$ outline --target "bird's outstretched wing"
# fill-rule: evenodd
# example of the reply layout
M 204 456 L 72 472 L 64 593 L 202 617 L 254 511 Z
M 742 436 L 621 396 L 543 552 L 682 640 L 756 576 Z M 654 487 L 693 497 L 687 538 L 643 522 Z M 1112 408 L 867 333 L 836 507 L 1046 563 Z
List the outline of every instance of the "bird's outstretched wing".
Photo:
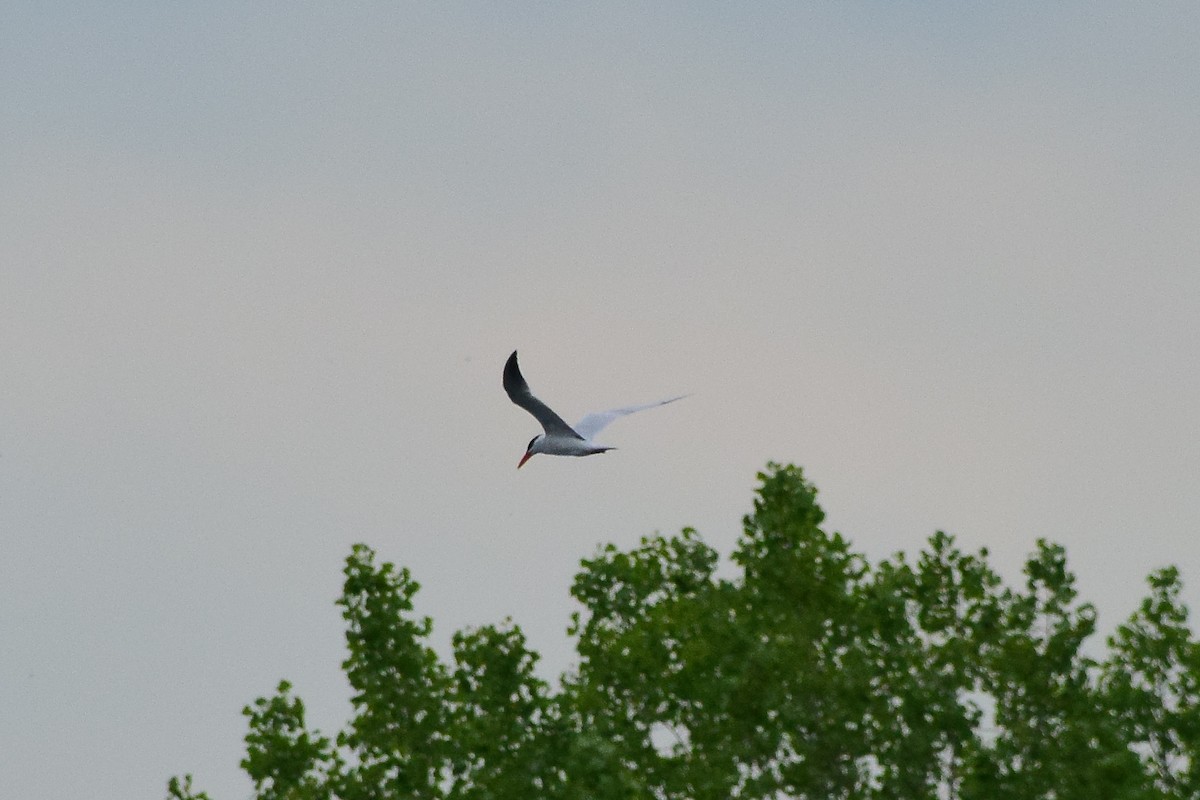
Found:
M 503 374 L 503 386 L 511 401 L 534 416 L 543 427 L 547 435 L 563 436 L 584 439 L 553 411 L 541 401 L 534 397 L 520 371 L 517 359 L 517 351 L 513 351 L 506 363 Z
M 624 407 L 606 411 L 589 413 L 574 426 L 574 431 L 585 439 L 590 440 L 613 421 L 623 416 L 674 402 L 687 396 L 687 394 L 664 400 L 645 404 Z

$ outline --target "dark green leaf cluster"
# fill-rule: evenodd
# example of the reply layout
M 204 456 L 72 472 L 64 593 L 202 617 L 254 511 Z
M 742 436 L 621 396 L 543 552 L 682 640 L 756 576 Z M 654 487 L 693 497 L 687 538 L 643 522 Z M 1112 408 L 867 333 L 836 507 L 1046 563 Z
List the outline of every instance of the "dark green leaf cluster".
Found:
M 260 800 L 470 799 L 721 800 L 728 798 L 950 798 L 988 800 L 1156 800 L 1200 797 L 1200 647 L 1188 627 L 1178 572 L 1168 568 L 1150 576 L 1150 595 L 1112 638 L 1103 661 L 1088 655 L 1085 645 L 1095 630 L 1095 611 L 1079 601 L 1063 548 L 1041 540 L 1025 566 L 1023 586 L 1007 586 L 987 563 L 987 553 L 963 554 L 950 536 L 937 532 L 913 561 L 900 554 L 873 566 L 840 535 L 825 533 L 815 491 L 796 467 L 769 466 L 735 552 L 736 577 L 717 577 L 718 556 L 690 528 L 673 537 L 649 537 L 628 553 L 609 545 L 583 564 L 571 590 L 581 607 L 569 628 L 577 643 L 579 665 L 553 689 L 535 675 L 536 656 L 512 623 L 460 632 L 453 638 L 453 664 L 443 663 L 428 645 L 432 622 L 413 613 L 414 579 L 359 544 L 347 560 L 342 606 L 349 653 L 343 665 L 353 691 L 354 718 L 333 741 L 305 728 L 303 705 L 286 682 L 248 707 L 247 755 L 242 763 Z M 201 800 L 188 777 L 170 782 L 169 798 Z

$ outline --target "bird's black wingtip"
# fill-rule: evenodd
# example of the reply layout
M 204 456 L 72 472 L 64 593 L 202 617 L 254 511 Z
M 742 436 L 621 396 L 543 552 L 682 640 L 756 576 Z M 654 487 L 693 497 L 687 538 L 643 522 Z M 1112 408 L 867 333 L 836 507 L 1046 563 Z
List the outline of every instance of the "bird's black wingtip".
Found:
M 518 395 L 528 391 L 527 386 L 518 366 L 517 357 L 517 352 L 515 349 L 507 360 L 503 373 L 503 385 L 510 398 L 514 398 Z

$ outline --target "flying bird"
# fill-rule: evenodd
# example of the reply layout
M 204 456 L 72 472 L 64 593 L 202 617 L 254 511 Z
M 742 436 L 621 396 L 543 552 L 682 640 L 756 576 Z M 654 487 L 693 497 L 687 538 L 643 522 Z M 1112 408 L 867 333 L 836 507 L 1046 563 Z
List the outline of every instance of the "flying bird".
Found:
M 557 414 L 532 394 L 518 366 L 517 354 L 515 350 L 507 360 L 503 374 L 503 386 L 512 402 L 532 414 L 542 426 L 545 431 L 531 439 L 524 454 L 517 465 L 518 469 L 535 454 L 574 456 L 585 456 L 604 452 L 615 448 L 596 444 L 592 438 L 617 418 L 640 411 L 670 403 L 687 396 L 682 395 L 661 401 L 586 414 L 575 426 L 570 426 Z

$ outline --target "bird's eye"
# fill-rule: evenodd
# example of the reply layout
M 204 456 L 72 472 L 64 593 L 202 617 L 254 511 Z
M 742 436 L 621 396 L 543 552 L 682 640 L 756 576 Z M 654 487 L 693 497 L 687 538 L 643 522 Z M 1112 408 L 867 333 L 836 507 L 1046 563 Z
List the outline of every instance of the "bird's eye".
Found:
M 539 437 L 535 436 L 530 441 L 527 447 L 527 451 L 531 449 L 538 438 Z

